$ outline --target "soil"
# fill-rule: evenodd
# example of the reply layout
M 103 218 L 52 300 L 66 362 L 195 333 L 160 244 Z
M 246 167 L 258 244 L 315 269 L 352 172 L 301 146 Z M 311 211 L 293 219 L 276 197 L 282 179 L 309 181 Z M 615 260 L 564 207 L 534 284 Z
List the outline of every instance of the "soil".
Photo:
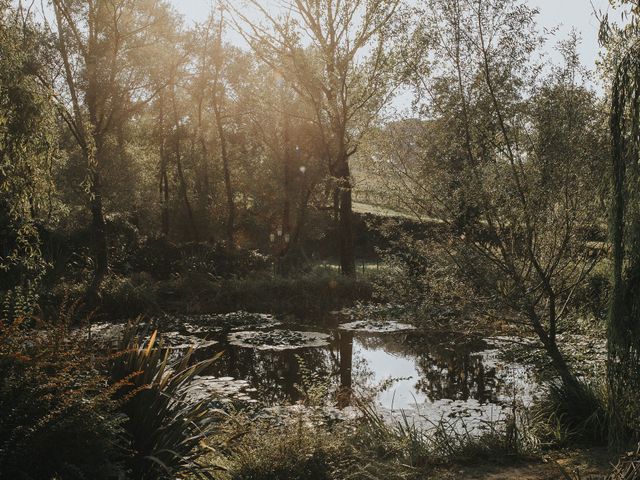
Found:
M 433 479 L 450 480 L 602 480 L 610 473 L 617 456 L 608 452 L 606 448 L 590 448 L 582 450 L 569 452 L 559 452 L 547 455 L 540 459 L 524 460 L 518 461 L 512 464 L 489 464 L 462 466 L 456 466 L 437 472 Z

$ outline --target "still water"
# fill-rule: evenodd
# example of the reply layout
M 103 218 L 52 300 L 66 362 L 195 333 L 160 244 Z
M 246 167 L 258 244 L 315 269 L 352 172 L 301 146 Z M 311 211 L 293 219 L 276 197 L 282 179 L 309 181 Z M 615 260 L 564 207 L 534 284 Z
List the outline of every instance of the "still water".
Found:
M 265 407 L 306 403 L 329 405 L 342 411 L 353 405 L 358 398 L 371 398 L 382 415 L 397 417 L 401 415 L 434 423 L 442 419 L 464 420 L 466 426 L 475 427 L 487 421 L 501 420 L 515 405 L 528 405 L 541 389 L 530 367 L 504 360 L 501 353 L 514 339 L 496 337 L 487 339 L 471 338 L 462 335 L 422 333 L 415 331 L 384 331 L 375 333 L 367 329 L 343 330 L 335 318 L 310 327 L 298 322 L 284 324 L 269 316 L 238 312 L 221 316 L 204 316 L 198 319 L 182 317 L 161 325 L 162 336 L 177 356 L 188 347 L 195 347 L 194 360 L 204 360 L 221 353 L 220 357 L 194 385 L 193 394 L 200 399 L 257 403 Z M 93 335 L 107 339 L 117 336 L 113 325 L 92 325 Z M 236 322 L 227 328 L 223 325 L 225 321 Z M 308 346 L 296 346 L 296 341 Z
M 342 408 L 350 406 L 356 396 L 367 396 L 374 399 L 381 412 L 392 415 L 402 413 L 436 422 L 441 418 L 463 418 L 472 423 L 498 419 L 516 403 L 529 403 L 538 387 L 530 370 L 519 364 L 506 362 L 500 359 L 500 342 L 492 339 L 475 339 L 461 336 L 424 334 L 413 331 L 378 333 L 339 330 L 336 326 L 320 329 L 293 324 L 279 327 L 272 332 L 312 330 L 326 335 L 322 346 L 274 350 L 264 346 L 230 344 L 224 333 L 210 334 L 199 332 L 198 337 L 208 340 L 215 339 L 218 343 L 197 352 L 201 360 L 221 351 L 222 356 L 207 374 L 211 378 L 223 378 L 229 382 L 242 381 L 247 395 L 267 406 L 305 402 L 318 390 L 324 393 L 324 402 Z

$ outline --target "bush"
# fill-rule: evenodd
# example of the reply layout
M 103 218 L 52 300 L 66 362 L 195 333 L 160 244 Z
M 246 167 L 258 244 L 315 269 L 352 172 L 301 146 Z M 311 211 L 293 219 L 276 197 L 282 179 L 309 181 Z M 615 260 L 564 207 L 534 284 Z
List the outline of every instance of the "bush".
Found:
M 131 255 L 129 262 L 134 271 L 140 271 L 149 273 L 159 279 L 168 279 L 172 274 L 203 273 L 218 277 L 242 276 L 255 271 L 264 269 L 268 264 L 267 258 L 255 251 L 236 248 L 231 250 L 223 243 L 188 243 L 176 245 L 161 237 L 150 239 Z
M 333 272 L 314 272 L 303 275 L 286 277 L 263 274 L 220 282 L 209 292 L 202 291 L 197 302 L 190 303 L 205 311 L 211 312 L 216 311 L 224 312 L 242 310 L 280 314 L 294 314 L 307 316 L 340 309 L 359 300 L 366 301 L 371 299 L 372 292 L 369 280 L 349 278 Z
M 611 272 L 608 270 L 609 266 L 603 261 L 599 266 L 591 272 L 584 283 L 577 289 L 573 302 L 577 308 L 582 312 L 584 316 L 591 320 L 595 320 L 597 326 L 599 326 L 602 331 L 606 323 L 610 301 L 611 287 Z
M 77 479 L 93 478 L 98 479 L 117 478 L 123 471 L 126 443 L 122 426 L 123 418 L 117 411 L 112 395 L 117 386 L 107 387 L 106 377 L 99 372 L 103 366 L 91 346 L 81 334 L 70 330 L 65 321 L 55 325 L 40 322 L 38 331 L 31 330 L 25 321 L 17 320 L 12 322 L 0 321 L 0 478 L 48 479 L 52 478 Z
M 159 303 L 158 284 L 149 274 L 141 273 L 137 273 L 127 277 L 112 275 L 108 276 L 103 283 L 101 291 L 101 309 L 112 317 L 124 319 L 129 319 L 144 314 L 152 314 L 160 311 Z

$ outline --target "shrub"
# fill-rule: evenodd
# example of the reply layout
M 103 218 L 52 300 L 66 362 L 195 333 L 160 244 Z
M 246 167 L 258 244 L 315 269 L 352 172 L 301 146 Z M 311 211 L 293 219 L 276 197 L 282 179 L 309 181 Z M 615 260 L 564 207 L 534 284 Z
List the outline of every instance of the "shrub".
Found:
M 103 365 L 87 341 L 79 332 L 70 330 L 67 323 L 49 324 L 39 323 L 37 332 L 27 326 L 28 322 L 18 320 L 10 322 L 0 320 L 0 478 L 48 479 L 52 478 L 79 479 L 89 478 L 102 479 L 116 478 L 123 472 L 122 467 L 125 455 L 122 416 L 118 413 L 111 394 L 118 385 L 107 387 L 107 380 L 100 372 Z
M 150 239 L 132 254 L 129 262 L 134 271 L 140 271 L 147 272 L 159 279 L 168 279 L 172 274 L 203 273 L 219 277 L 242 276 L 254 271 L 266 268 L 268 262 L 266 257 L 255 251 L 236 248 L 231 250 L 223 243 L 196 243 L 174 244 L 161 237 Z
M 576 289 L 575 297 L 573 303 L 582 314 L 590 320 L 595 320 L 597 326 L 603 331 L 606 322 L 609 306 L 611 290 L 611 273 L 609 270 L 609 265 L 605 262 L 601 262 L 599 266 L 590 273 L 585 282 Z
M 109 275 L 103 283 L 101 293 L 101 308 L 103 312 L 108 312 L 111 317 L 129 319 L 138 315 L 155 313 L 159 311 L 159 304 L 158 287 L 157 283 L 149 274 L 141 273 L 136 273 L 126 277 L 115 275 Z

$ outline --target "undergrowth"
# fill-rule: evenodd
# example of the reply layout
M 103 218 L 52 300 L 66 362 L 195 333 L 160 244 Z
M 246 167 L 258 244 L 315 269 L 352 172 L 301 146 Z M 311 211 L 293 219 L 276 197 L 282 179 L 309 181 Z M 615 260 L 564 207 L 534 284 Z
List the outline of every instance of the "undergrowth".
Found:
M 439 469 L 453 465 L 486 462 L 510 462 L 526 454 L 523 437 L 515 436 L 510 421 L 487 422 L 482 432 L 467 427 L 462 420 L 443 419 L 432 423 L 425 421 L 416 423 L 404 414 L 398 421 L 385 418 L 369 403 L 359 403 L 358 419 L 336 423 L 327 421 L 312 408 L 300 410 L 294 418 L 257 420 L 246 414 L 234 414 L 209 442 L 215 452 L 208 455 L 206 460 L 225 467 L 215 475 L 218 480 L 276 480 L 319 479 L 354 480 L 375 479 L 406 480 L 435 478 Z

